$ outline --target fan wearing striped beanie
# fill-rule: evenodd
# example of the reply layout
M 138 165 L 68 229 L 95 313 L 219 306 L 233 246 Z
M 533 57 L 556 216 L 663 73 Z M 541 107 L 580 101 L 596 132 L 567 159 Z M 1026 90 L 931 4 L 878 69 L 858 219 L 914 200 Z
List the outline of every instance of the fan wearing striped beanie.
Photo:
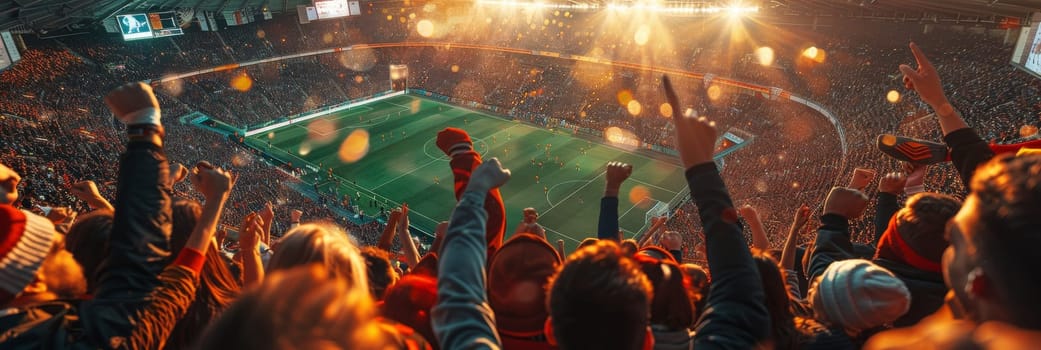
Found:
M 57 234 L 52 223 L 48 219 L 6 204 L 0 204 L 0 307 L 16 307 L 23 304 L 62 297 L 75 297 L 85 292 L 86 285 L 82 270 L 69 253 L 60 247 L 61 236 Z

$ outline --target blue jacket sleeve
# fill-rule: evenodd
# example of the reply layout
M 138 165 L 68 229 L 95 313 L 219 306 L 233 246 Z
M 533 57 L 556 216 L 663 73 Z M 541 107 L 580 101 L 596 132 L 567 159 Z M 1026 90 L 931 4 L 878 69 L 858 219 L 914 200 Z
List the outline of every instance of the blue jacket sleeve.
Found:
M 597 234 L 598 234 L 598 239 L 618 240 L 618 232 L 619 228 L 618 219 L 618 211 L 619 199 L 616 197 L 608 197 L 604 196 L 601 200 Z
M 747 349 L 756 347 L 766 339 L 770 332 L 770 322 L 764 302 L 765 294 L 757 271 L 737 220 L 737 214 L 725 185 L 713 162 L 692 167 L 686 171 L 687 180 L 705 231 L 705 241 L 708 265 L 712 275 L 712 288 L 706 304 L 706 309 L 697 324 L 694 349 Z
M 818 233 L 815 242 L 815 246 L 811 256 L 809 271 L 809 280 L 811 281 L 817 276 L 821 275 L 833 261 L 837 261 L 855 258 L 856 256 L 853 245 L 850 240 L 849 233 L 849 224 L 847 219 L 841 216 L 833 214 L 826 214 L 821 217 L 822 224 L 818 229 Z
M 487 302 L 485 273 L 486 257 L 485 226 L 488 215 L 483 206 L 487 194 L 470 191 L 465 191 L 453 213 L 443 242 L 438 283 L 438 302 L 432 311 L 433 328 L 442 349 L 499 349 L 501 342 L 496 330 L 494 315 Z

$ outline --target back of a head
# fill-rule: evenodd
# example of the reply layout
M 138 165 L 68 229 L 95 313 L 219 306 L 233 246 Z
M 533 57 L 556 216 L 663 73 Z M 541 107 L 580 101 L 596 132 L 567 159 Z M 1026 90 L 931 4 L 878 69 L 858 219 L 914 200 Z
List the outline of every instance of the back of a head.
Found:
M 360 253 L 365 262 L 370 293 L 374 300 L 380 300 L 388 288 L 398 281 L 399 276 L 394 270 L 391 261 L 390 255 L 387 251 L 374 247 L 369 246 L 361 249 Z
M 695 316 L 692 294 L 684 280 L 684 275 L 678 264 L 670 260 L 664 259 L 658 259 L 637 254 L 636 259 L 640 264 L 641 269 L 653 287 L 651 309 L 651 316 L 650 323 L 657 326 L 664 326 L 667 331 L 680 331 L 685 330 L 693 326 Z
M 869 261 L 860 259 L 850 259 L 833 262 L 812 286 L 808 294 L 808 298 L 817 317 L 822 323 L 854 333 L 891 323 L 908 311 L 910 304 L 910 293 L 904 283 L 891 272 Z
M 387 289 L 381 304 L 381 313 L 384 317 L 412 328 L 430 342 L 433 347 L 438 348 L 437 339 L 433 331 L 430 315 L 432 309 L 437 302 L 437 281 L 435 277 L 421 274 L 406 274 L 397 283 Z
M 560 349 L 641 349 L 648 337 L 649 311 L 652 287 L 636 262 L 624 254 L 618 244 L 612 241 L 601 241 L 571 254 L 560 270 L 551 280 L 547 298 L 550 312 L 553 335 Z
M 262 284 L 241 296 L 205 333 L 200 340 L 200 349 L 223 350 L 246 349 L 254 350 L 331 349 L 384 349 L 387 342 L 376 321 L 376 309 L 367 289 L 354 286 L 341 276 L 331 273 L 318 263 L 279 271 L 267 276 Z
M 1008 319 L 1002 320 L 1027 329 L 1041 329 L 1041 300 L 1036 296 L 1041 295 L 1041 275 L 1037 272 L 1041 267 L 1041 189 L 1041 155 L 1027 155 L 1018 157 L 1000 156 L 977 169 L 971 185 L 972 191 L 970 196 L 975 198 L 974 208 L 977 219 L 969 239 L 976 245 L 978 266 L 983 269 L 996 294 L 993 298 L 998 304 L 1004 304 Z
M 268 271 L 276 271 L 316 263 L 322 264 L 330 274 L 344 278 L 351 282 L 352 286 L 357 286 L 367 290 L 368 286 L 365 265 L 357 247 L 349 239 L 346 232 L 332 224 L 319 224 L 309 223 L 297 227 L 291 230 L 280 239 L 278 248 L 272 256 L 268 266 Z
M 88 293 L 92 293 L 97 285 L 97 272 L 107 255 L 107 246 L 113 223 L 113 211 L 100 209 L 78 217 L 66 235 L 65 249 L 71 253 L 76 261 L 82 267 L 87 284 Z
M 958 211 L 961 206 L 961 201 L 949 195 L 924 192 L 909 197 L 904 207 L 895 214 L 891 226 L 881 238 L 876 256 L 893 260 L 901 261 L 926 270 L 937 272 L 944 252 L 948 244 L 945 234 L 946 224 Z M 888 235 L 897 235 L 892 237 Z
M 545 299 L 547 282 L 561 264 L 561 259 L 555 249 L 540 237 L 530 234 L 520 234 L 512 237 L 495 253 L 489 265 L 488 276 L 488 293 L 489 303 L 496 316 L 497 326 L 503 335 L 518 337 L 530 337 L 542 334 L 544 323 L 548 316 Z
M 709 284 L 709 276 L 707 271 L 699 265 L 691 263 L 686 263 L 681 265 L 681 268 L 686 276 L 690 279 L 690 283 L 692 290 L 698 293 L 702 293 L 704 288 Z
M 217 317 L 238 297 L 241 286 L 228 267 L 216 245 L 211 245 L 205 255 L 206 262 L 200 276 L 199 284 L 194 301 L 186 313 L 179 321 L 168 337 L 165 349 L 180 349 L 189 348 L 198 338 L 198 334 Z M 175 256 L 183 249 L 195 228 L 202 212 L 201 206 L 193 200 L 176 199 L 171 206 L 172 220 L 172 226 L 170 240 L 171 250 Z
M 765 302 L 771 321 L 771 341 L 776 349 L 793 349 L 797 348 L 798 335 L 795 327 L 794 316 L 790 308 L 790 300 L 783 274 L 777 264 L 776 260 L 766 252 L 761 250 L 754 250 L 753 256 L 766 296 Z

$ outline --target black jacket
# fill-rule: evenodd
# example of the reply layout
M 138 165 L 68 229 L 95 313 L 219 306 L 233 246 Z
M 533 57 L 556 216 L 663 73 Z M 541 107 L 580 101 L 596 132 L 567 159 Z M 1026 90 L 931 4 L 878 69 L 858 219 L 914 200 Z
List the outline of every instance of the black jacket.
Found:
M 758 272 L 744 239 L 731 198 L 713 162 L 694 166 L 686 171 L 686 177 L 704 229 L 708 266 L 712 276 L 712 287 L 707 299 L 705 309 L 696 326 L 695 349 L 753 349 L 768 338 L 770 333 L 770 320 L 764 303 L 765 295 Z
M 114 219 L 107 258 L 99 269 L 98 287 L 92 300 L 78 302 L 54 301 L 12 310 L 0 317 L 0 349 L 158 349 L 194 298 L 197 281 L 197 272 L 178 263 L 167 265 L 171 224 L 170 199 L 165 185 L 168 174 L 168 165 L 161 147 L 147 142 L 130 142 L 120 164 Z

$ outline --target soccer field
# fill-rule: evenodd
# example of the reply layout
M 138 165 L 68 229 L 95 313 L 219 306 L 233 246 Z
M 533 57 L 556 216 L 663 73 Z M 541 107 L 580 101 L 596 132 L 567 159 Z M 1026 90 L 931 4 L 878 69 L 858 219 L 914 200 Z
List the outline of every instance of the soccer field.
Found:
M 454 204 L 453 178 L 448 159 L 435 145 L 436 133 L 446 127 L 456 127 L 466 130 L 474 140 L 475 148 L 484 158 L 497 157 L 512 171 L 512 179 L 500 189 L 507 207 L 507 238 L 520 221 L 524 207 L 533 207 L 540 213 L 539 222 L 545 228 L 550 242 L 563 238 L 570 250 L 584 238 L 596 236 L 599 201 L 604 191 L 607 161 L 620 161 L 634 165 L 633 173 L 620 190 L 619 223 L 628 238 L 645 229 L 645 213 L 658 201 L 670 204 L 686 187 L 682 168 L 671 161 L 623 150 L 560 132 L 555 132 L 419 97 L 404 95 L 376 101 L 251 136 L 246 143 L 303 169 L 302 162 L 325 167 L 319 172 L 309 171 L 304 180 L 311 184 L 319 180 L 322 193 L 331 193 L 335 185 L 326 181 L 328 167 L 342 180 L 337 192 L 341 196 L 348 194 L 366 214 L 377 214 L 380 206 L 392 207 L 409 202 L 411 224 L 432 233 L 437 223 L 448 219 Z M 344 163 L 338 156 L 341 144 L 356 129 L 366 129 L 370 138 L 369 151 L 365 157 L 353 163 Z M 308 125 L 320 120 L 323 127 L 312 127 L 309 136 Z M 374 197 L 378 203 L 376 207 L 371 206 Z M 551 144 L 547 155 L 546 144 Z

